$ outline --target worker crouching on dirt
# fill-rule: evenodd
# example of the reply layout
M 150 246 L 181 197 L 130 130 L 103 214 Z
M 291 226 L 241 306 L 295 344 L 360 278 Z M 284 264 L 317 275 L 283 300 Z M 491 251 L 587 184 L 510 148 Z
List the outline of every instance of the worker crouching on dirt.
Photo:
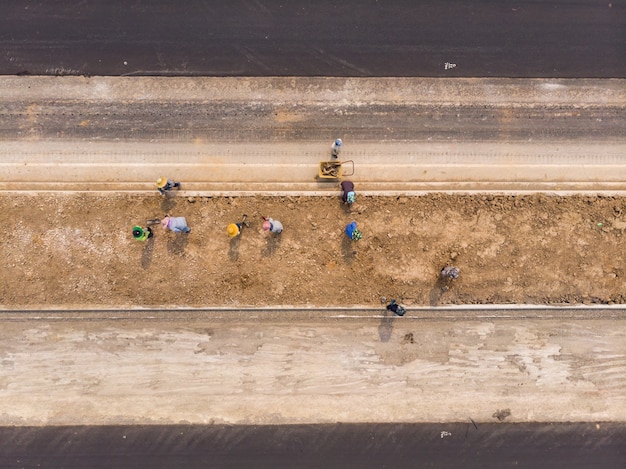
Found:
M 147 227 L 148 228 L 143 228 L 139 226 L 134 226 L 132 230 L 133 238 L 139 241 L 145 241 L 154 235 L 152 231 L 151 228 Z
M 460 273 L 460 271 L 457 267 L 451 266 L 446 266 L 441 270 L 440 275 L 441 279 L 450 280 L 454 280 L 458 278 Z
M 246 221 L 248 215 L 244 214 L 242 218 L 242 221 L 238 223 L 232 223 L 228 225 L 226 230 L 229 237 L 234 238 L 240 235 L 244 227 L 249 227 L 249 222 Z
M 398 304 L 397 304 L 395 300 L 392 300 L 390 304 L 386 306 L 386 309 L 390 311 L 399 316 L 403 316 L 406 312 L 405 308 Z
M 157 188 L 161 195 L 165 195 L 166 192 L 174 188 L 181 188 L 181 182 L 176 182 L 164 177 L 160 177 L 162 178 L 158 178 L 156 182 Z
M 268 231 L 271 233 L 278 234 L 282 233 L 283 229 L 283 226 L 281 222 L 277 220 L 275 220 L 270 217 L 263 217 L 263 222 L 262 227 L 264 231 Z
M 346 226 L 345 231 L 346 234 L 351 240 L 356 241 L 360 240 L 362 238 L 362 234 L 360 230 L 358 230 L 356 221 L 353 221 Z
M 175 217 L 165 216 L 161 221 L 161 225 L 164 229 L 168 229 L 176 233 L 182 232 L 189 233 L 191 229 L 187 225 L 186 219 L 183 217 Z
M 240 235 L 241 231 L 239 224 L 236 224 L 232 223 L 228 225 L 226 230 L 229 237 L 233 238 L 239 235 Z
M 342 201 L 345 203 L 350 204 L 354 203 L 356 199 L 356 195 L 354 191 L 354 184 L 350 181 L 341 181 L 342 197 Z

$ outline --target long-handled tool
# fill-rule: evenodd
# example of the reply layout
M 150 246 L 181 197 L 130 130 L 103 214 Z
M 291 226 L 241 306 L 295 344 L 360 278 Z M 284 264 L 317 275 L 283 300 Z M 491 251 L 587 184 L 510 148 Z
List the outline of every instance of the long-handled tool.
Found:
M 247 217 L 248 217 L 247 214 L 243 214 L 242 219 L 243 220 L 239 223 L 237 223 L 237 227 L 238 226 L 241 231 L 245 225 L 246 228 L 247 227 L 249 227 L 249 222 L 246 221 Z

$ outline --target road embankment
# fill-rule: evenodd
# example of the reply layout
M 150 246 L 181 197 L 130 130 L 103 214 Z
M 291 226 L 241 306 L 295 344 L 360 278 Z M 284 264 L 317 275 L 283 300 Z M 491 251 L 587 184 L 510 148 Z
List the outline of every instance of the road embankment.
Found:
M 362 191 L 373 193 L 417 193 L 431 191 L 489 191 L 512 192 L 554 191 L 623 192 L 626 188 L 624 177 L 626 80 L 613 80 L 353 78 L 206 78 L 0 77 L 4 94 L 0 102 L 3 126 L 0 130 L 0 191 L 58 190 L 75 191 L 151 190 L 155 179 L 165 174 L 183 182 L 190 195 L 215 195 L 232 193 L 323 194 L 335 188 L 334 181 L 319 177 L 319 162 L 330 159 L 330 143 L 339 136 L 345 142 L 339 160 L 346 161 L 341 174 L 359 183 Z

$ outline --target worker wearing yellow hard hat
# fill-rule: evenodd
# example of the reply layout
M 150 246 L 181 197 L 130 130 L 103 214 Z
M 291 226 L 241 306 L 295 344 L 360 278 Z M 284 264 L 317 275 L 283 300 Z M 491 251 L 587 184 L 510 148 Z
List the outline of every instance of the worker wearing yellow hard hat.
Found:
M 226 230 L 228 235 L 232 238 L 238 236 L 240 233 L 240 229 L 238 225 L 233 223 L 232 223 L 228 225 Z
M 244 226 L 248 227 L 250 223 L 246 221 L 248 215 L 244 214 L 242 218 L 242 221 L 238 223 L 232 223 L 227 226 L 226 230 L 228 235 L 232 238 L 233 238 L 241 234 L 241 232 Z
M 181 189 L 181 183 L 173 181 L 165 177 L 161 177 L 156 180 L 156 184 L 157 188 L 161 195 L 165 195 L 165 192 L 175 188 Z

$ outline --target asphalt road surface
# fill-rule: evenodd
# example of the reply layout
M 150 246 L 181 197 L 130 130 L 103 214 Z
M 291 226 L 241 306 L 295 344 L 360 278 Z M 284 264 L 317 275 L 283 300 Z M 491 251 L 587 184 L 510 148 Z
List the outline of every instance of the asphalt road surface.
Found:
M 623 468 L 626 463 L 626 426 L 618 424 L 474 424 L 469 420 L 463 423 L 418 425 L 404 424 L 353 425 L 347 424 L 275 426 L 176 426 L 34 427 L 0 427 L 0 466 L 7 468 L 55 467 L 72 468 L 134 468 L 138 467 L 163 468 L 179 467 L 192 468 L 369 468 L 436 468 L 440 467 L 489 468 L 587 468 L 591 467 Z
M 47 2 L 41 1 L 18 2 L 3 0 L 0 4 L 0 74 L 72 75 L 269 76 L 356 76 L 491 77 L 626 77 L 626 2 L 622 0 L 471 0 L 344 0 L 250 1 L 158 0 L 139 2 L 100 0 Z

